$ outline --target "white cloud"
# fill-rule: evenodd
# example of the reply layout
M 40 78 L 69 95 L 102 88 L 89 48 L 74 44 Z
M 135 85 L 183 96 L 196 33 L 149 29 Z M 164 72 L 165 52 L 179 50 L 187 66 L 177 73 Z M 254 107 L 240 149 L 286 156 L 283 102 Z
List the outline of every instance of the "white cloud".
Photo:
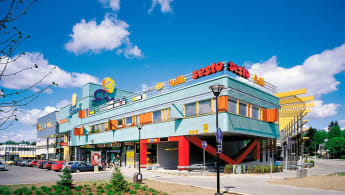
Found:
M 307 115 L 307 118 L 324 118 L 333 116 L 337 115 L 337 108 L 341 106 L 340 104 L 328 103 L 330 104 L 323 104 L 323 101 L 321 100 L 316 100 L 314 101 L 315 105 L 316 106 L 311 108 L 311 112 Z
M 170 3 L 174 1 L 172 0 L 152 0 L 152 4 L 150 10 L 149 8 L 148 12 L 151 13 L 155 7 L 159 4 L 161 7 L 161 12 L 164 13 L 172 12 L 172 9 Z
M 57 110 L 57 108 L 55 107 L 50 106 L 46 106 L 43 110 L 35 108 L 30 110 L 20 109 L 18 110 L 17 117 L 19 122 L 28 125 L 33 125 L 37 123 L 38 118 L 53 112 Z
M 120 0 L 97 0 L 102 3 L 105 8 L 110 8 L 114 11 L 116 11 L 120 10 Z
M 345 125 L 345 119 L 343 119 L 339 121 L 339 125 L 342 127 L 344 127 Z
M 252 73 L 263 77 L 267 81 L 271 82 L 278 87 L 278 92 L 283 92 L 303 88 L 307 88 L 307 92 L 309 95 L 313 95 L 317 97 L 337 90 L 337 86 L 341 83 L 335 79 L 335 75 L 340 73 L 345 70 L 345 44 L 341 45 L 341 46 L 328 50 L 323 51 L 322 53 L 313 55 L 307 58 L 302 65 L 297 65 L 290 68 L 279 67 L 276 56 L 271 57 L 268 61 L 253 64 L 249 70 Z
M 117 53 L 123 53 L 127 58 L 132 57 L 142 57 L 143 55 L 141 51 L 136 44 L 133 48 L 131 42 L 129 38 L 130 32 L 126 29 L 130 26 L 125 22 L 120 20 L 115 17 L 108 14 L 105 17 L 103 21 L 99 24 L 94 20 L 86 22 L 83 18 L 80 23 L 75 24 L 73 28 L 73 33 L 70 35 L 72 39 L 67 43 L 65 45 L 65 49 L 76 54 L 93 53 L 98 53 L 105 50 L 111 51 L 115 49 L 119 49 Z
M 51 70 L 56 67 L 51 74 L 34 88 L 33 91 L 38 90 L 38 87 L 47 85 L 52 83 L 53 81 L 59 84 L 60 87 L 80 87 L 88 82 L 99 83 L 99 79 L 95 77 L 85 73 L 67 72 L 54 65 L 49 64 L 48 60 L 44 59 L 43 54 L 37 53 L 26 53 L 26 55 L 19 57 L 15 62 L 11 63 L 7 70 L 7 73 L 11 73 L 16 72 L 25 68 L 33 66 L 33 64 L 37 64 L 39 68 L 30 69 L 16 75 L 8 77 L 4 77 L 0 82 L 0 85 L 6 88 L 15 89 L 21 89 L 26 88 L 30 86 L 38 81 Z M 51 93 L 51 91 L 47 91 L 47 93 Z
M 28 129 L 26 130 L 13 131 L 7 132 L 1 131 L 0 142 L 4 142 L 10 140 L 18 142 L 25 140 L 23 141 L 36 141 L 37 137 L 37 130 L 33 129 Z
M 124 49 L 119 49 L 117 52 L 117 54 L 121 54 L 123 53 L 126 58 L 136 57 L 139 58 L 143 57 L 142 51 L 139 49 L 137 45 L 133 46 L 135 47 L 128 47 Z
M 70 100 L 63 100 L 59 101 L 56 105 L 56 108 L 59 109 L 60 109 L 72 103 L 71 102 Z

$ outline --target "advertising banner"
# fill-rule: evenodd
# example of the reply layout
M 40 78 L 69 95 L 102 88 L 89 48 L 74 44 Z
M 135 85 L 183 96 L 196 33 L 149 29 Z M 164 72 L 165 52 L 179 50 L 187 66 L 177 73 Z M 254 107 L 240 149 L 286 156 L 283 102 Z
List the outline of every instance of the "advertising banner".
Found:
M 101 151 L 91 151 L 91 156 L 92 162 L 90 163 L 94 166 L 101 165 Z

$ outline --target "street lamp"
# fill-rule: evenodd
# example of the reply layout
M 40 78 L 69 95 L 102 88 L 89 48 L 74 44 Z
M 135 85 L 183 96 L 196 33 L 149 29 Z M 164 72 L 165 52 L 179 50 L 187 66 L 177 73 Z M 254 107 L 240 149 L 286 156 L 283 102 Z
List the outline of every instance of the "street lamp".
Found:
M 135 183 L 142 183 L 142 179 L 141 168 L 141 155 L 140 151 L 141 137 L 141 132 L 142 126 L 139 122 L 137 126 L 139 133 L 139 172 L 136 176 Z
M 224 85 L 218 84 L 217 83 L 208 87 L 210 88 L 208 89 L 212 90 L 213 93 L 216 98 L 216 129 L 218 129 L 218 98 L 223 88 L 224 90 Z M 220 190 L 220 185 L 219 168 L 219 153 L 217 150 L 217 161 L 216 165 L 217 173 L 217 193 L 214 195 L 221 195 Z

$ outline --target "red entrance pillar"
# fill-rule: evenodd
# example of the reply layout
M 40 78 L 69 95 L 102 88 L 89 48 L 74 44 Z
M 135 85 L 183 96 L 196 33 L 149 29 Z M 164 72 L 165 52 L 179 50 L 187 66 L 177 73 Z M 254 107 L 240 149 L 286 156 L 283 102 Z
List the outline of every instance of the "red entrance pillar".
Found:
M 141 168 L 146 168 L 147 162 L 147 143 L 143 143 L 141 140 L 140 147 L 140 164 Z
M 189 141 L 183 136 L 178 136 L 176 137 L 169 137 L 169 141 L 177 141 L 178 143 L 178 166 L 189 166 Z M 183 168 L 179 168 L 180 170 L 182 169 L 183 171 Z

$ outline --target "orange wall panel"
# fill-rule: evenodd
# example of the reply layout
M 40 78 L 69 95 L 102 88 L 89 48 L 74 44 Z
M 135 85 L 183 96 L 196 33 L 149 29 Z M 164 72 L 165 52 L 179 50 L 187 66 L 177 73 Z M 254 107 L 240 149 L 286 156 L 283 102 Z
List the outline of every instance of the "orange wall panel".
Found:
M 140 122 L 143 126 L 145 124 L 149 124 L 153 122 L 153 113 L 151 112 L 147 113 L 145 113 L 140 115 Z
M 218 111 L 220 112 L 224 112 L 228 110 L 228 96 L 221 96 L 219 97 L 218 98 Z
M 64 119 L 59 120 L 59 122 L 57 123 L 61 124 L 66 123 L 68 122 L 66 118 Z
M 108 124 L 109 126 L 109 130 L 116 130 L 117 128 L 117 121 L 115 120 L 109 120 Z
M 270 122 L 274 122 L 278 121 L 278 110 L 276 109 L 263 109 L 263 121 Z

